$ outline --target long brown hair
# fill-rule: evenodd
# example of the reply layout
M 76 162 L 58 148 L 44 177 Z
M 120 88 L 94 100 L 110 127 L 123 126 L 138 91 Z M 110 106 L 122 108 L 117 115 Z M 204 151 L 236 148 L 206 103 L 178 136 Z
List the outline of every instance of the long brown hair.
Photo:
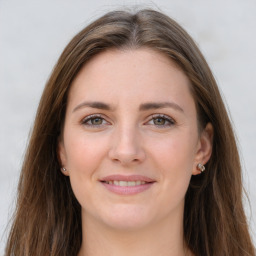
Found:
M 162 13 L 152 10 L 141 10 L 135 13 L 124 11 L 116 11 L 108 13 L 88 26 L 75 36 L 67 46 L 60 57 L 47 83 L 40 102 L 29 144 L 22 169 L 18 190 L 17 206 L 6 250 L 6 256 L 57 255 L 77 255 L 80 248 L 82 239 L 80 206 L 73 194 L 68 177 L 61 174 L 57 153 L 57 145 L 64 119 L 68 93 L 73 80 L 83 65 L 94 56 L 110 48 L 125 49 L 133 49 L 147 47 L 165 54 L 181 68 L 190 80 L 192 93 L 197 106 L 199 128 L 203 129 L 207 122 L 212 123 L 214 129 L 213 148 L 212 156 L 206 166 L 207 170 L 201 175 L 192 177 L 185 199 L 184 222 L 184 237 L 187 247 L 197 256 L 231 256 L 255 255 L 253 245 L 248 231 L 248 227 L 242 204 L 242 185 L 240 160 L 232 127 L 220 94 L 214 78 L 204 58 L 196 45 L 189 35 L 173 20 Z

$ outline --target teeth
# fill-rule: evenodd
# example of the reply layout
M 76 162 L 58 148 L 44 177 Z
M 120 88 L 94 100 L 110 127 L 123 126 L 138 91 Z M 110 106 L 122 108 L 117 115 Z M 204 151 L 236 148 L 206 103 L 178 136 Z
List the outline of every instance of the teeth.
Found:
M 115 185 L 119 185 L 119 182 L 117 181 L 113 181 L 114 186 Z
M 147 184 L 146 183 L 145 181 L 119 181 L 113 180 L 115 181 L 106 181 L 107 184 L 119 186 L 135 186 Z
M 128 186 L 135 186 L 136 184 L 136 182 L 134 181 L 128 181 Z

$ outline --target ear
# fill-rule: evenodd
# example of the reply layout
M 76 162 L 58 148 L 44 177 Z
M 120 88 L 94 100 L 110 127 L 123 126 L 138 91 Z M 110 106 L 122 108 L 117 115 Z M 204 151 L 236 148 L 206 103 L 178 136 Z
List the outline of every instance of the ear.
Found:
M 214 132 L 213 127 L 211 123 L 207 123 L 207 124 L 203 131 L 202 131 L 198 142 L 197 149 L 192 173 L 193 175 L 197 175 L 201 173 L 197 166 L 200 163 L 204 165 L 207 163 L 211 156 L 212 152 L 212 146 L 213 136 Z
M 58 160 L 61 166 L 61 171 L 65 176 L 69 176 L 69 173 L 67 169 L 66 170 L 67 159 L 66 154 L 67 156 L 64 144 L 63 139 L 59 139 L 58 144 L 57 152 L 58 158 Z

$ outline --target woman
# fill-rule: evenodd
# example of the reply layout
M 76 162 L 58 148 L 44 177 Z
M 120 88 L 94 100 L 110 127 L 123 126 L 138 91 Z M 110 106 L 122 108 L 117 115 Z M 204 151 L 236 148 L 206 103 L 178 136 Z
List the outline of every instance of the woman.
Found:
M 164 14 L 151 10 L 141 10 L 134 14 L 123 11 L 111 12 L 92 23 L 73 38 L 62 54 L 46 86 L 42 96 L 20 178 L 17 208 L 5 255 L 171 255 L 255 255 L 242 204 L 242 187 L 240 162 L 233 131 L 216 83 L 204 58 L 191 38 L 178 24 Z

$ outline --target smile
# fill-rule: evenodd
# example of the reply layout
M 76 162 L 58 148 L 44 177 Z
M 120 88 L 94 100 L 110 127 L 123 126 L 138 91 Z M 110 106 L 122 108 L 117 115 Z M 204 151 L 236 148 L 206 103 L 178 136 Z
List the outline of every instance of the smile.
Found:
M 100 180 L 101 183 L 108 191 L 118 195 L 123 195 L 125 196 L 138 194 L 143 192 L 151 188 L 156 182 L 156 180 L 154 180 L 146 176 L 136 175 L 127 175 L 129 176 L 121 175 L 111 175 L 106 177 L 105 177 Z
M 146 184 L 146 182 L 144 181 L 121 181 L 116 180 L 112 181 L 105 181 L 106 185 L 107 184 L 118 186 L 125 187 L 130 186 L 128 187 L 133 186 L 138 186 Z

